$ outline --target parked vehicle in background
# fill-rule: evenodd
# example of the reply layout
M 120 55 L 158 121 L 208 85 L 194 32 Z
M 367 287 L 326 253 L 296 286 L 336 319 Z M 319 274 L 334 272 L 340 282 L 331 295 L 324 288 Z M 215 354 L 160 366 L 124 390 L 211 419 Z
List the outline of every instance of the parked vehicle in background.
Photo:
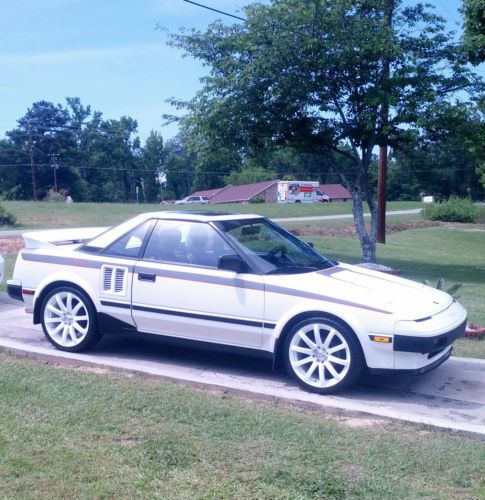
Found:
M 309 181 L 279 181 L 277 187 L 277 203 L 312 203 L 322 201 L 318 196 L 316 192 L 319 185 L 319 182 Z M 325 196 L 319 190 L 321 197 Z
M 174 211 L 142 214 L 111 229 L 67 229 L 23 234 L 26 245 L 17 258 L 13 279 L 8 280 L 8 295 L 24 302 L 35 323 L 41 323 L 47 339 L 58 349 L 73 352 L 82 351 L 94 345 L 102 334 L 122 335 L 127 332 L 159 335 L 172 342 L 222 349 L 281 360 L 292 377 L 305 389 L 324 394 L 337 391 L 353 383 L 363 370 L 382 375 L 393 373 L 423 373 L 436 367 L 450 357 L 453 342 L 465 332 L 466 310 L 447 293 L 416 282 L 327 259 L 304 242 L 266 218 L 256 215 L 195 211 Z
M 209 202 L 209 198 L 204 196 L 188 196 L 180 200 L 175 201 L 174 205 L 185 204 L 208 204 Z
M 316 189 L 315 192 L 315 197 L 316 201 L 326 203 L 324 202 L 329 202 L 331 201 L 330 197 L 325 194 L 320 190 Z

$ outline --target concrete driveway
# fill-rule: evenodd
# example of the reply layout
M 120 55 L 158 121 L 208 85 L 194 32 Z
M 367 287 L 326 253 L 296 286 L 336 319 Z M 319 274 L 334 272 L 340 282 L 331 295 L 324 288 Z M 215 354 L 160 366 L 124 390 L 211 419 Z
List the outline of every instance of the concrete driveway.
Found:
M 296 405 L 339 414 L 360 415 L 389 418 L 431 425 L 453 430 L 485 436 L 485 361 L 453 357 L 434 371 L 421 376 L 365 377 L 354 387 L 342 394 L 331 396 L 322 396 L 309 393 L 300 389 L 281 371 L 273 372 L 268 361 L 237 356 L 170 347 L 162 343 L 155 337 L 105 337 L 89 354 L 70 354 L 55 350 L 45 338 L 40 327 L 32 325 L 32 316 L 24 313 L 22 307 L 0 293 L 0 350 L 51 362 L 77 366 L 84 365 L 100 368 L 109 368 L 144 374 L 188 385 L 209 388 L 257 399 L 285 402 Z

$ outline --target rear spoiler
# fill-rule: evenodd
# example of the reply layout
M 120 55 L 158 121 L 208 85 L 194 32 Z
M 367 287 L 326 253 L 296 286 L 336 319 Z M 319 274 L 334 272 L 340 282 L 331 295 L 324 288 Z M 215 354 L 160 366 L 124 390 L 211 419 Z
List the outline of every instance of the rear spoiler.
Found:
M 40 231 L 23 233 L 23 237 L 27 249 L 48 248 L 61 245 L 80 244 L 91 240 L 110 228 L 107 227 L 94 227 L 92 228 L 71 228 L 51 230 Z

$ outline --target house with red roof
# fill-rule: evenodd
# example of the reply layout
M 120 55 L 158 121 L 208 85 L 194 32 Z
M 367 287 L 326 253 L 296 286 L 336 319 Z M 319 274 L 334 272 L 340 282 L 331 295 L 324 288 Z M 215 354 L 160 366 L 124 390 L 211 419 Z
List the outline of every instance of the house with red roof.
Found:
M 340 184 L 322 184 L 317 188 L 330 198 L 331 201 L 347 201 L 352 199 L 350 192 L 346 188 Z
M 261 182 L 236 186 L 229 185 L 221 188 L 197 191 L 191 194 L 191 196 L 208 196 L 210 204 L 223 203 L 248 203 L 259 199 L 266 203 L 277 203 L 277 194 L 278 180 L 270 180 Z M 318 189 L 330 197 L 331 201 L 346 201 L 352 199 L 348 190 L 340 184 L 321 184 Z
M 203 196 L 209 198 L 209 203 L 211 202 L 210 200 L 216 195 L 230 187 L 231 186 L 225 186 L 225 187 L 206 190 L 197 191 L 191 194 L 191 196 Z
M 198 196 L 208 196 L 210 204 L 219 203 L 249 203 L 251 200 L 260 199 L 267 203 L 277 203 L 277 186 L 278 180 L 270 180 L 257 183 L 234 186 L 230 185 L 223 188 L 204 191 L 198 191 L 192 194 Z

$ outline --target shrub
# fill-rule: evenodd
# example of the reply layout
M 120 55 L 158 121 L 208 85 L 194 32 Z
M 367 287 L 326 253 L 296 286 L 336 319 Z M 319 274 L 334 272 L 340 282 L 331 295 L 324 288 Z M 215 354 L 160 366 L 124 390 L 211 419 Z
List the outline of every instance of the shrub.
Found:
M 435 288 L 439 290 L 443 290 L 444 291 L 450 295 L 455 299 L 461 298 L 460 297 L 460 295 L 456 292 L 462 287 L 462 283 L 456 283 L 452 285 L 447 288 L 445 288 L 445 283 L 444 278 L 439 278 Z M 433 286 L 428 280 L 424 280 L 423 283 L 431 287 L 433 287 Z
M 16 221 L 14 216 L 7 211 L 0 205 L 0 226 L 14 226 Z
M 426 205 L 422 212 L 422 218 L 430 220 L 435 220 L 451 222 L 457 222 L 468 223 L 475 222 L 478 214 L 477 209 L 469 199 L 463 199 L 452 197 L 447 201 L 440 204 L 434 204 Z
M 49 191 L 44 199 L 44 201 L 51 202 L 64 202 L 65 200 L 64 196 L 52 190 L 49 190 Z

